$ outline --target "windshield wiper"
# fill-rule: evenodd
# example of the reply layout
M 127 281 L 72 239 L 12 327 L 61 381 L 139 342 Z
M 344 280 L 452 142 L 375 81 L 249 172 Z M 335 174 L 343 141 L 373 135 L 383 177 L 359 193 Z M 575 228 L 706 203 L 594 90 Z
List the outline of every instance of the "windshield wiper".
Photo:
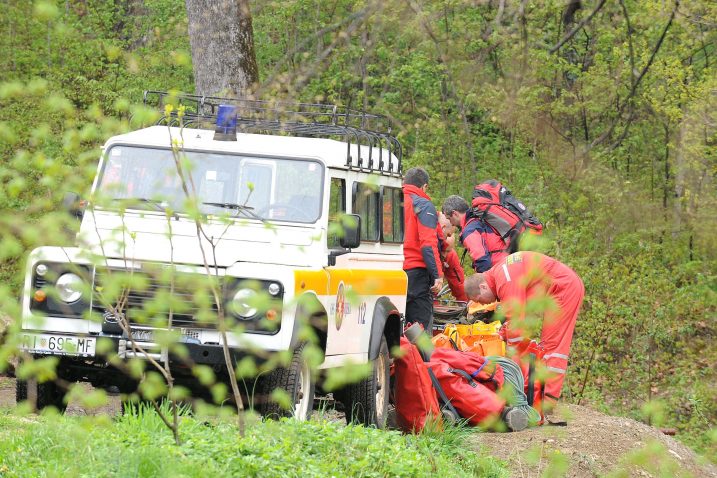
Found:
M 242 213 L 247 217 L 255 219 L 265 223 L 266 221 L 265 219 L 254 212 L 254 208 L 252 207 L 241 204 L 220 202 L 204 202 L 201 204 L 217 207 L 228 209 L 236 210 L 238 212 Z
M 148 204 L 154 207 L 158 211 L 166 213 L 169 209 L 168 207 L 162 206 L 163 201 L 158 200 L 139 197 L 133 197 L 129 198 L 113 198 L 113 201 L 123 201 L 129 203 L 141 203 Z M 172 211 L 171 214 L 174 219 L 179 221 L 179 217 L 177 213 Z

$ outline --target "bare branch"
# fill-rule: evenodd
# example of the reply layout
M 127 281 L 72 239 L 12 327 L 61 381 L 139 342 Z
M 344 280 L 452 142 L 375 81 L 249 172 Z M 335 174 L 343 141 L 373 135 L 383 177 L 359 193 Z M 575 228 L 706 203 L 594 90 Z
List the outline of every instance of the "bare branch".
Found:
M 175 439 L 176 445 L 181 445 L 179 434 L 178 425 L 176 404 L 173 400 L 173 407 L 174 423 L 169 422 L 169 421 L 164 414 L 161 409 L 156 400 L 151 400 L 151 403 L 156 412 L 164 423 L 172 432 Z
M 222 340 L 222 347 L 223 353 L 232 391 L 238 411 L 239 431 L 241 436 L 244 436 L 244 421 L 243 416 L 244 406 L 238 386 L 235 369 L 232 363 L 229 351 L 228 338 L 226 332 L 227 329 L 225 321 L 223 302 L 215 283 L 210 281 L 209 286 L 217 308 L 217 319 Z M 187 174 L 191 188 L 191 195 L 190 193 L 180 159 L 180 149 L 179 144 L 172 142 L 172 152 L 175 166 L 180 177 L 185 195 L 189 198 L 196 204 L 197 200 L 196 188 L 191 174 Z M 208 278 L 212 275 L 206 251 L 202 242 L 202 236 L 208 241 L 212 248 L 214 260 L 214 267 L 215 275 L 217 274 L 216 259 L 215 253 L 216 245 L 212 239 L 208 237 L 199 219 L 195 217 L 195 223 L 199 248 L 202 255 L 205 272 Z M 180 133 L 184 130 L 181 128 Z
M 619 0 L 622 8 L 626 23 L 627 31 L 627 36 L 629 48 L 630 67 L 630 73 L 631 87 L 633 87 L 635 82 L 635 73 L 636 69 L 635 64 L 634 50 L 632 38 L 632 28 L 628 12 L 624 2 L 624 0 Z
M 612 135 L 626 108 L 630 105 L 640 83 L 647 73 L 662 45 L 668 31 L 672 24 L 680 4 L 680 0 L 675 0 L 675 4 L 670 16 L 647 62 L 636 79 L 632 84 L 631 90 L 620 108 L 618 114 L 608 130 L 593 141 L 586 149 L 585 154 L 593 148 L 603 142 Z M 633 116 L 631 115 L 625 128 L 626 133 L 632 120 Z M 610 148 L 613 149 L 617 147 L 624 137 L 624 136 Z
M 668 31 L 671 26 L 680 5 L 680 0 L 675 0 L 675 4 L 668 21 L 663 30 L 661 35 L 656 44 L 648 61 L 633 85 L 629 97 L 633 96 L 639 84 L 652 64 L 656 56 L 660 49 Z
M 504 12 L 505 6 L 505 0 L 500 0 L 499 2 L 499 6 L 497 11 L 495 19 L 495 24 L 497 30 L 500 26 L 502 21 L 502 16 Z
M 280 70 L 294 55 L 307 49 L 312 40 L 319 38 L 328 33 L 335 31 L 341 27 L 352 22 L 357 19 L 361 19 L 366 16 L 368 7 L 363 9 L 350 15 L 341 21 L 328 26 L 316 32 L 297 45 L 285 54 L 283 58 L 275 64 L 272 72 L 268 75 L 267 79 L 262 83 L 265 85 L 270 85 L 276 81 L 279 74 Z M 259 94 L 264 90 L 261 88 L 256 92 Z
M 600 0 L 599 4 L 595 8 L 590 14 L 579 23 L 569 32 L 561 39 L 559 43 L 552 47 L 549 51 L 551 54 L 556 52 L 590 21 L 599 10 L 603 7 L 607 0 Z
M 465 109 L 465 104 L 463 100 L 463 96 L 458 94 L 454 80 L 451 76 L 450 71 L 448 66 L 449 60 L 442 47 L 440 41 L 423 17 L 423 11 L 420 5 L 414 0 L 407 0 L 410 7 L 421 19 L 421 24 L 425 31 L 434 43 L 442 65 L 444 66 L 443 71 L 450 89 L 451 96 L 457 104 L 462 121 L 464 132 L 466 136 L 467 147 L 471 162 L 474 166 L 474 172 L 477 176 L 477 164 L 475 158 L 473 143 L 471 138 L 470 129 Z

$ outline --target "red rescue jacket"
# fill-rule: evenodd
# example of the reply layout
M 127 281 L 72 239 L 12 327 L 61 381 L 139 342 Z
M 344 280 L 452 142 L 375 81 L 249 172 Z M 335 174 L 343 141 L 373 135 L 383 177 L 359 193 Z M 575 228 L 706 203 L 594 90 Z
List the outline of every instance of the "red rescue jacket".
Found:
M 446 255 L 443 264 L 444 277 L 445 277 L 452 293 L 456 300 L 467 302 L 468 298 L 464 289 L 464 271 L 458 255 L 455 250 L 451 250 Z
M 465 276 L 463 268 L 458 255 L 455 250 L 446 251 L 446 247 L 445 238 L 440 223 L 436 228 L 441 259 L 442 269 L 446 280 L 452 293 L 456 300 L 467 302 L 468 300 L 464 290 L 464 283 Z
M 514 321 L 513 328 L 520 330 L 529 312 L 526 306 L 529 300 L 534 299 L 536 305 L 535 313 L 545 313 L 557 307 L 561 294 L 575 287 L 582 287 L 582 282 L 578 275 L 569 267 L 555 259 L 537 252 L 521 251 L 510 255 L 483 274 L 487 284 L 500 302 L 507 319 Z M 508 333 L 506 338 L 509 343 L 518 342 L 523 339 Z M 542 299 L 545 309 L 539 311 Z
M 404 199 L 404 218 L 405 222 L 404 243 L 404 257 L 403 270 L 418 268 L 424 268 L 428 270 L 431 282 L 443 276 L 443 270 L 440 266 L 441 260 L 438 249 L 438 238 L 436 234 L 436 228 L 438 224 L 438 218 L 436 210 L 429 197 L 422 189 L 412 185 L 403 185 Z

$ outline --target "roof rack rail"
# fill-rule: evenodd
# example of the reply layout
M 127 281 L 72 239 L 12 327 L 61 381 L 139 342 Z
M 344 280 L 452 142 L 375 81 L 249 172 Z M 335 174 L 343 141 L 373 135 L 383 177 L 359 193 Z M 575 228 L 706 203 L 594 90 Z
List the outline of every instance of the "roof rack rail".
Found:
M 256 133 L 277 132 L 297 136 L 340 138 L 347 143 L 346 167 L 352 170 L 400 177 L 402 173 L 402 146 L 396 137 L 392 135 L 390 122 L 387 117 L 341 107 L 333 105 L 254 100 L 242 98 L 227 98 L 148 90 L 143 95 L 144 106 L 157 106 L 164 115 L 157 123 L 172 126 L 203 126 L 215 123 L 219 105 L 234 105 L 237 109 L 237 127 L 241 132 Z M 180 124 L 175 108 L 169 116 L 165 115 L 165 104 L 186 107 Z M 367 147 L 368 155 L 362 154 L 362 145 Z M 375 155 L 374 148 L 378 150 Z

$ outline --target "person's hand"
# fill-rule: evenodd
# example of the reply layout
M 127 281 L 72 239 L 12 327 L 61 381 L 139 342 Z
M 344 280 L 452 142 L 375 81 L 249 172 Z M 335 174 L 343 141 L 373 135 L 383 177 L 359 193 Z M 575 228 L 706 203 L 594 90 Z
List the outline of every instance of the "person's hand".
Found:
M 439 278 L 434 281 L 433 287 L 432 285 L 431 290 L 431 292 L 435 295 L 437 295 L 440 291 L 443 285 L 443 278 Z

